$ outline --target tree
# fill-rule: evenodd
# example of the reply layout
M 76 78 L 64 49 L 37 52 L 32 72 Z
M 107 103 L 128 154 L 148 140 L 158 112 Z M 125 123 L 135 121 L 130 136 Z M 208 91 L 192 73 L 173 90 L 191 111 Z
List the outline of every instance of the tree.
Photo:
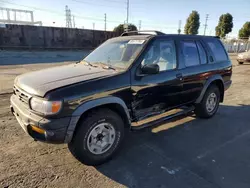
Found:
M 120 35 L 125 32 L 124 28 L 124 24 L 120 24 L 116 27 L 115 27 L 113 31 L 117 33 L 119 35 Z M 131 31 L 137 31 L 137 27 L 136 26 L 132 24 L 128 24 L 128 30 Z
M 238 37 L 239 36 L 241 38 L 249 38 L 250 36 L 250 22 L 246 22 L 243 26 L 239 31 Z
M 226 35 L 227 34 L 231 32 L 233 27 L 233 16 L 231 14 L 227 13 L 228 14 L 223 14 L 220 16 L 218 24 L 215 29 L 216 33 L 216 37 L 217 36 L 224 38 Z
M 184 33 L 187 34 L 198 34 L 198 32 L 200 25 L 200 17 L 197 11 L 192 11 L 192 12 L 187 19 L 186 24 L 184 29 Z

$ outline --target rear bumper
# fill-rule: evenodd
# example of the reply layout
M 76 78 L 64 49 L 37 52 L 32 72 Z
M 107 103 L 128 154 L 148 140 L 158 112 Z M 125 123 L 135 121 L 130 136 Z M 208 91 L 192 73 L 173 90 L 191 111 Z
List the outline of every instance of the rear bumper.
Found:
M 10 108 L 12 113 L 16 118 L 18 122 L 24 131 L 29 135 L 36 140 L 43 141 L 41 142 L 56 143 L 65 143 L 65 137 L 67 132 L 71 117 L 62 118 L 58 119 L 49 119 L 42 117 L 30 112 L 28 108 L 23 106 L 15 95 L 12 95 L 10 100 L 11 104 Z M 32 129 L 32 126 L 34 126 L 44 130 L 44 133 L 40 133 Z
M 230 85 L 231 87 L 232 82 L 233 81 L 229 80 L 225 82 L 224 83 L 224 90 L 227 91 L 225 90 L 229 89 Z

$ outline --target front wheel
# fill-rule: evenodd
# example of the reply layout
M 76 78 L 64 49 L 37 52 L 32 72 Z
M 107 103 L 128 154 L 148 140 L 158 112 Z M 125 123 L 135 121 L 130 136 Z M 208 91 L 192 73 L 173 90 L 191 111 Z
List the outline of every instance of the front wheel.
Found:
M 219 88 L 215 85 L 211 85 L 207 90 L 201 102 L 202 103 L 196 104 L 195 113 L 198 117 L 205 118 L 209 118 L 213 116 L 217 111 L 219 106 L 220 98 L 220 93 Z
M 124 123 L 120 116 L 116 113 L 109 109 L 99 109 L 95 111 L 89 113 L 87 117 L 81 121 L 76 130 L 74 136 L 72 140 L 68 145 L 69 149 L 74 156 L 81 162 L 87 165 L 99 165 L 109 160 L 116 152 L 119 148 L 121 144 L 124 134 Z
M 244 63 L 242 62 L 238 62 L 238 64 L 242 65 Z

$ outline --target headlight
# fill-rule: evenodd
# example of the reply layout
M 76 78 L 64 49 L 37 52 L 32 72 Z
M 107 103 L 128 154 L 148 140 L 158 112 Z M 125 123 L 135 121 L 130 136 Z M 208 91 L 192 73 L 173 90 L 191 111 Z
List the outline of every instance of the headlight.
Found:
M 238 58 L 243 58 L 243 54 L 238 54 Z
M 50 115 L 58 113 L 62 107 L 62 101 L 48 101 L 36 98 L 32 98 L 30 102 L 31 109 L 35 111 L 39 112 L 45 115 Z

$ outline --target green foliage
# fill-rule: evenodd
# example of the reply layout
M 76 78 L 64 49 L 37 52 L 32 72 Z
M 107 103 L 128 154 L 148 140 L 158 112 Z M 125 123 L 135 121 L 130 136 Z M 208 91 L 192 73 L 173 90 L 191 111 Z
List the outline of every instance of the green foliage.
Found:
M 250 36 L 250 22 L 246 22 L 243 26 L 239 31 L 238 37 L 239 36 L 241 38 L 249 38 Z
M 187 34 L 198 34 L 198 32 L 200 25 L 200 17 L 197 11 L 192 11 L 192 12 L 189 16 L 186 22 L 186 24 L 184 29 L 184 33 Z
M 218 24 L 215 29 L 216 33 L 216 37 L 217 36 L 224 38 L 226 35 L 227 34 L 231 32 L 233 27 L 233 16 L 231 14 L 227 13 L 228 14 L 223 14 L 220 16 Z
M 120 35 L 125 32 L 124 29 L 124 24 L 122 24 L 118 25 L 117 27 L 115 27 L 113 31 L 117 33 L 119 35 Z M 128 24 L 128 30 L 131 31 L 137 31 L 137 27 L 136 26 L 132 24 Z

